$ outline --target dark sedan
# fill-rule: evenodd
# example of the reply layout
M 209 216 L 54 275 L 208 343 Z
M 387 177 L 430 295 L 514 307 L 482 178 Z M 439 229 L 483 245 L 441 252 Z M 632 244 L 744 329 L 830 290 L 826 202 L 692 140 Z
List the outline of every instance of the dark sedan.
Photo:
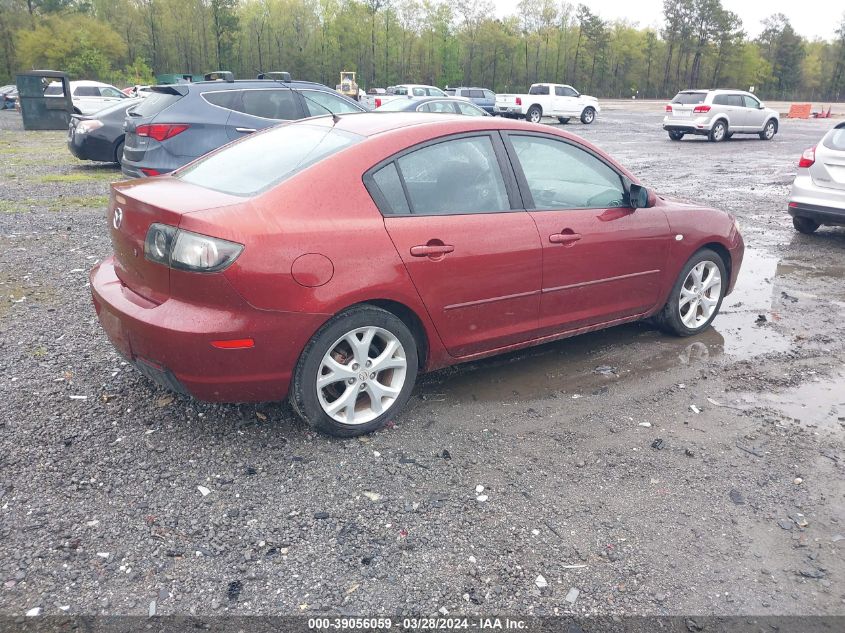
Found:
M 428 97 L 418 98 L 410 97 L 391 100 L 374 110 L 380 112 L 390 111 L 425 112 L 447 114 L 456 114 L 470 116 L 490 116 L 484 110 L 466 99 L 453 97 Z
M 129 99 L 117 103 L 99 111 L 95 114 L 86 116 L 77 114 L 72 116 L 69 124 L 67 145 L 73 155 L 80 159 L 115 163 L 120 165 L 122 161 L 125 134 L 124 125 L 127 110 L 141 102 L 141 99 Z

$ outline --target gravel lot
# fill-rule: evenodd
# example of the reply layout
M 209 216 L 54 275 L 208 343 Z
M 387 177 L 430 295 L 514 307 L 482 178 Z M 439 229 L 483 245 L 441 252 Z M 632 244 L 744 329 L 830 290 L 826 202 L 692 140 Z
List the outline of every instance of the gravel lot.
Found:
M 22 132 L 19 115 L 0 111 L 0 615 L 19 615 L 40 606 L 42 613 L 117 614 L 422 614 L 832 614 L 845 614 L 845 229 L 822 229 L 811 238 L 794 233 L 784 208 L 798 156 L 833 124 L 829 121 L 784 121 L 773 143 L 747 137 L 716 145 L 699 138 L 672 143 L 660 128 L 661 111 L 609 110 L 592 126 L 566 126 L 609 151 L 659 192 L 728 209 L 739 217 L 749 250 L 738 286 L 712 328 L 695 339 L 671 339 L 644 325 L 632 325 L 429 374 L 392 427 L 367 438 L 344 441 L 313 435 L 284 404 L 221 406 L 195 402 L 157 389 L 122 362 L 99 328 L 86 286 L 88 269 L 111 251 L 104 216 L 109 181 L 120 177 L 115 167 L 79 162 L 66 151 L 63 132 Z

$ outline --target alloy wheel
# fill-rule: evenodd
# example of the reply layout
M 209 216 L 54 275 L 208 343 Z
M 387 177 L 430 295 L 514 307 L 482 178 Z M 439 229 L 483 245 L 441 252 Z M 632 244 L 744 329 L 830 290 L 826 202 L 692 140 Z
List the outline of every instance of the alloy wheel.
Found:
M 686 327 L 693 330 L 708 322 L 713 315 L 717 307 L 721 296 L 722 284 L 721 274 L 717 265 L 711 261 L 701 261 L 692 268 L 681 287 L 678 307 L 681 320 Z
M 773 121 L 771 121 L 766 125 L 765 132 L 765 139 L 769 140 L 774 137 L 775 131 L 775 125 Z
M 375 327 L 361 327 L 348 332 L 336 340 L 320 362 L 316 383 L 318 400 L 324 412 L 334 420 L 347 425 L 365 424 L 379 416 L 392 406 L 399 396 L 405 383 L 408 365 L 404 347 L 397 337 L 386 329 Z

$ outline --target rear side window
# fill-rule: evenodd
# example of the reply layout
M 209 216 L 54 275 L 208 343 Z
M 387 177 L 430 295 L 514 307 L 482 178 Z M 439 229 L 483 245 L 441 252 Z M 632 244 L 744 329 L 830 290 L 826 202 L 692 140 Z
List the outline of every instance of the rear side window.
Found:
M 712 102 L 715 105 L 726 105 L 724 106 L 730 105 L 728 95 L 715 95 Z
M 529 95 L 549 95 L 550 93 L 548 85 L 532 85 L 529 90 Z
M 383 213 L 387 215 L 408 214 L 410 211 L 398 172 L 395 163 L 391 162 L 373 174 L 373 179 L 381 193 L 384 200 L 381 206 Z
M 337 129 L 330 125 L 318 125 L 320 120 L 315 120 L 313 124 L 284 125 L 250 136 L 206 157 L 175 173 L 175 177 L 187 182 L 221 192 L 244 196 L 256 195 L 329 156 L 360 141 L 364 137 Z
M 45 89 L 44 94 L 46 96 L 60 96 L 64 95 L 63 90 L 61 83 L 57 85 L 50 85 Z
M 484 92 L 481 90 L 469 90 L 467 96 L 470 98 L 474 98 L 483 99 L 484 97 Z
M 822 140 L 822 144 L 827 148 L 838 151 L 845 151 L 845 127 L 838 127 L 829 131 Z
M 744 107 L 744 101 L 742 95 L 729 95 L 728 100 L 728 105 L 738 107 Z
M 700 104 L 704 102 L 707 94 L 703 92 L 681 92 L 676 95 L 672 101 L 674 103 L 684 105 L 691 105 Z
M 95 86 L 79 86 L 73 91 L 74 96 L 81 97 L 100 97 L 100 89 Z
M 150 95 L 143 100 L 139 105 L 132 109 L 131 115 L 141 117 L 152 117 L 178 101 L 183 97 L 181 95 L 164 92 L 153 91 Z
M 446 141 L 425 147 L 400 157 L 396 160 L 411 202 L 411 212 L 416 215 L 440 215 L 486 213 L 510 210 L 510 205 L 504 181 L 491 140 L 487 135 Z
M 226 90 L 228 91 L 210 92 L 202 93 L 202 98 L 211 104 L 225 109 L 234 110 L 238 110 L 241 108 L 240 104 L 240 100 L 242 92 L 235 90 Z
M 295 99 L 295 93 L 287 88 L 277 90 L 244 90 L 242 95 L 240 111 L 250 115 L 266 119 L 279 120 L 293 120 L 301 117 L 300 111 Z

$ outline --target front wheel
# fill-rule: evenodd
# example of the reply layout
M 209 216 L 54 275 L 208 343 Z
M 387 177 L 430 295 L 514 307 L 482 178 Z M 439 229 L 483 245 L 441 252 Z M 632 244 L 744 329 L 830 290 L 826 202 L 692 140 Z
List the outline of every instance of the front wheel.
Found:
M 771 118 L 766 124 L 762 132 L 759 133 L 759 137 L 763 140 L 771 140 L 777 132 L 777 124 L 775 120 Z
M 683 337 L 694 335 L 706 329 L 719 311 L 727 286 L 728 280 L 724 261 L 717 253 L 709 249 L 702 249 L 693 255 L 683 268 L 671 291 L 667 302 L 655 319 L 659 327 L 665 331 Z
M 684 136 L 684 132 L 676 131 L 669 131 L 668 134 L 669 138 L 674 141 L 678 141 L 682 140 Z
M 294 409 L 310 425 L 317 430 L 337 437 L 351 437 L 372 432 L 380 428 L 403 407 L 409 398 L 418 374 L 418 354 L 416 342 L 408 327 L 396 316 L 380 308 L 365 305 L 353 308 L 334 317 L 317 332 L 305 348 L 295 370 L 289 398 Z
M 595 120 L 596 112 L 592 107 L 586 107 L 582 113 L 580 119 L 583 124 L 589 125 Z
M 116 147 L 114 156 L 115 160 L 114 161 L 118 166 L 122 166 L 123 153 L 124 149 L 124 140 L 120 140 Z
M 542 118 L 542 109 L 536 105 L 532 105 L 529 109 L 526 114 L 526 118 L 529 122 L 534 123 L 539 123 Z
M 820 226 L 818 222 L 806 217 L 797 216 L 793 218 L 793 225 L 795 229 L 801 233 L 809 235 L 814 233 Z

